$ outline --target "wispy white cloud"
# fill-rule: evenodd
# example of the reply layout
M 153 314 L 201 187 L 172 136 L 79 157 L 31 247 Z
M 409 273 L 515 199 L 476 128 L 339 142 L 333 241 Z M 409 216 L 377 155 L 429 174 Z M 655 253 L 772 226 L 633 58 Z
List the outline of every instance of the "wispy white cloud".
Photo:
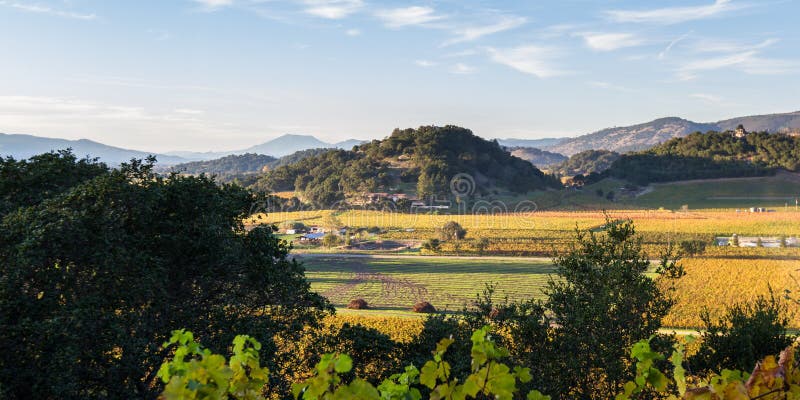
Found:
M 203 111 L 191 108 L 179 107 L 172 109 L 108 103 L 84 98 L 16 95 L 0 95 L 0 124 L 6 132 L 23 133 L 72 139 L 87 138 L 98 140 L 108 144 L 129 148 L 144 148 L 154 151 L 167 151 L 164 147 L 171 146 L 162 133 L 170 132 L 169 138 L 186 143 L 196 143 L 198 137 L 209 138 L 220 138 L 219 143 L 228 143 L 231 136 L 242 129 L 226 123 L 219 123 L 206 117 Z
M 348 28 L 345 32 L 346 35 L 352 37 L 361 35 L 361 30 L 353 28 L 349 29 Z
M 732 0 L 715 0 L 713 4 L 698 6 L 672 7 L 644 10 L 617 10 L 607 11 L 606 14 L 611 20 L 618 22 L 644 23 L 651 24 L 675 24 L 688 21 L 704 19 L 718 16 L 725 13 L 749 7 L 747 4 L 734 4 Z
M 775 38 L 769 38 L 755 44 L 749 44 L 727 40 L 702 39 L 695 41 L 691 47 L 691 50 L 696 53 L 734 53 L 767 48 L 779 42 L 779 40 Z
M 526 23 L 527 19 L 523 17 L 515 16 L 504 16 L 496 22 L 484 25 L 471 26 L 460 28 L 453 28 L 452 31 L 455 37 L 444 42 L 442 45 L 447 46 L 459 43 L 467 42 L 476 40 L 485 36 L 494 34 L 513 29 L 518 27 Z
M 644 39 L 630 33 L 608 33 L 586 32 L 578 35 L 582 36 L 587 46 L 596 51 L 613 51 L 623 48 L 639 46 L 645 43 Z
M 438 65 L 438 63 L 432 61 L 426 60 L 416 60 L 414 63 L 418 66 L 426 68 L 432 67 Z
M 465 50 L 448 53 L 441 55 L 441 57 L 448 58 L 456 58 L 473 56 L 479 54 L 479 51 L 476 49 L 467 49 Z
M 580 30 L 580 26 L 573 24 L 557 24 L 555 25 L 551 25 L 539 30 L 538 33 L 538 37 L 542 39 L 551 39 L 564 36 Z
M 196 3 L 202 7 L 206 11 L 214 11 L 221 8 L 233 5 L 235 1 L 231 0 L 192 0 Z
M 692 32 L 688 32 L 672 40 L 658 55 L 658 59 L 664 59 L 668 53 L 672 50 L 672 48 L 680 42 L 686 39 L 691 33 Z
M 689 95 L 690 98 L 701 100 L 708 103 L 717 104 L 721 103 L 724 100 L 719 96 L 715 95 L 706 93 L 694 93 Z
M 553 65 L 553 61 L 560 56 L 559 51 L 549 47 L 545 47 L 534 45 L 523 46 L 510 48 L 488 48 L 487 50 L 492 61 L 512 68 L 524 73 L 533 75 L 542 78 L 547 78 L 567 74 L 568 72 L 560 69 Z
M 304 2 L 307 6 L 304 11 L 308 14 L 327 19 L 342 19 L 356 12 L 363 7 L 364 4 L 362 0 L 307 0 Z
M 731 69 L 754 75 L 776 75 L 800 72 L 800 61 L 796 60 L 778 59 L 763 56 L 762 51 L 778 41 L 774 39 L 768 39 L 759 43 L 752 45 L 724 41 L 718 42 L 706 40 L 698 42 L 693 46 L 696 57 L 689 59 L 678 66 L 676 73 L 679 80 L 690 80 L 694 79 L 703 72 L 721 69 Z
M 475 72 L 476 70 L 475 68 L 469 65 L 462 63 L 457 63 L 450 68 L 450 72 L 456 74 L 470 74 Z
M 613 90 L 623 92 L 632 92 L 633 90 L 627 87 L 610 83 L 611 82 L 599 81 L 589 81 L 588 85 L 593 87 L 602 89 Z
M 81 13 L 52 8 L 49 6 L 31 3 L 25 3 L 13 1 L 0 0 L 0 6 L 8 7 L 27 12 L 43 14 L 66 18 L 85 20 L 93 20 L 98 17 L 94 14 Z
M 430 7 L 420 6 L 411 6 L 409 7 L 399 8 L 379 10 L 375 12 L 375 16 L 384 21 L 386 26 L 392 28 L 398 28 L 406 26 L 422 25 L 443 19 L 445 16 L 437 15 L 434 9 Z

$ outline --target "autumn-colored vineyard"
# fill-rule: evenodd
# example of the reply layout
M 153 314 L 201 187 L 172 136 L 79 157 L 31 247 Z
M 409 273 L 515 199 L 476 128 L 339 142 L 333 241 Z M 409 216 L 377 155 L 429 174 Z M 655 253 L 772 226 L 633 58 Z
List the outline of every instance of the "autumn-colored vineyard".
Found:
M 790 307 L 790 326 L 800 329 L 800 307 L 794 300 L 800 298 L 800 262 L 792 260 L 763 260 L 704 258 L 683 260 L 686 275 L 678 281 L 675 294 L 677 302 L 665 320 L 663 325 L 677 327 L 701 327 L 700 313 L 707 308 L 712 315 L 721 315 L 727 306 L 740 302 L 753 301 L 758 295 L 769 296 L 770 286 L 777 297 L 788 296 L 787 303 Z

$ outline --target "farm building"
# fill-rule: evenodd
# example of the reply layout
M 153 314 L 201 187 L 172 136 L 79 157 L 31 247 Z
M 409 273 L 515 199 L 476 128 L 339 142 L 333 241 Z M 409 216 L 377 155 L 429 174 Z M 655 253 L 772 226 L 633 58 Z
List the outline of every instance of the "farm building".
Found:
M 303 242 L 309 242 L 318 241 L 322 239 L 325 235 L 326 234 L 321 232 L 319 233 L 309 233 L 304 235 L 300 237 L 300 241 Z

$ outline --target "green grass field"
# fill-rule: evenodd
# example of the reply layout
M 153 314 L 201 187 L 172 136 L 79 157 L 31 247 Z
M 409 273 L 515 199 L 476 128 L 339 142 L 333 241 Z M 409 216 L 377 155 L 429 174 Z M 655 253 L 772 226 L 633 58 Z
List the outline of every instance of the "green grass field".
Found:
M 794 209 L 794 199 L 800 196 L 800 181 L 796 175 L 784 173 L 773 177 L 723 179 L 700 181 L 691 181 L 662 184 L 656 184 L 652 186 L 653 190 L 640 196 L 628 203 L 647 208 L 655 208 L 664 207 L 668 209 L 676 209 L 685 204 L 691 209 L 714 208 L 734 208 L 767 207 L 783 209 L 786 203 Z
M 459 311 L 467 301 L 471 303 L 488 282 L 496 284 L 498 299 L 506 296 L 514 300 L 519 300 L 540 297 L 549 275 L 555 271 L 550 262 L 525 260 L 513 261 L 501 260 L 430 258 L 356 258 L 315 257 L 302 260 L 307 270 L 306 274 L 313 290 L 325 296 L 338 308 L 344 308 L 351 299 L 364 298 L 376 313 L 402 314 L 419 301 L 430 301 L 438 310 Z

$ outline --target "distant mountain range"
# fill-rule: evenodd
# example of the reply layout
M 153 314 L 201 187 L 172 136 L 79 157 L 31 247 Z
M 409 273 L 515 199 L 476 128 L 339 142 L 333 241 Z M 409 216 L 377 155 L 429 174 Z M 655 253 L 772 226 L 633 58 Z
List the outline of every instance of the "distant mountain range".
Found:
M 107 145 L 87 139 L 71 140 L 41 137 L 21 134 L 8 134 L 0 133 L 0 157 L 12 156 L 17 159 L 27 159 L 34 155 L 68 148 L 72 148 L 74 154 L 80 157 L 88 156 L 100 158 L 104 162 L 115 165 L 129 161 L 133 158 L 144 158 L 151 154 L 155 155 L 160 163 L 167 164 L 174 164 L 185 162 L 183 158 L 170 155 L 149 153 L 149 152 L 126 149 Z
M 585 150 L 609 150 L 621 153 L 647 149 L 676 137 L 683 137 L 694 132 L 722 131 L 733 130 L 741 123 L 747 131 L 765 131 L 773 133 L 785 130 L 800 129 L 800 111 L 789 113 L 761 115 L 736 118 L 709 123 L 699 123 L 676 117 L 661 118 L 650 122 L 624 127 L 609 128 L 585 135 L 572 138 L 565 138 L 553 145 L 540 146 L 540 148 L 570 156 Z
M 107 145 L 87 139 L 71 140 L 41 137 L 21 134 L 6 134 L 0 133 L 0 156 L 11 156 L 17 159 L 25 159 L 34 155 L 56 150 L 71 148 L 76 155 L 96 157 L 109 164 L 116 165 L 134 158 L 143 158 L 151 154 L 156 156 L 160 165 L 165 166 L 174 165 L 188 162 L 217 159 L 230 155 L 253 154 L 261 154 L 278 158 L 292 154 L 298 151 L 317 148 L 339 148 L 348 150 L 365 141 L 353 139 L 335 143 L 327 143 L 309 135 L 301 135 L 287 134 L 258 145 L 240 150 L 224 152 L 193 152 L 179 151 L 160 154 L 121 148 Z
M 325 148 L 337 148 L 349 150 L 354 146 L 366 142 L 362 140 L 352 139 L 334 143 L 328 143 L 320 140 L 313 136 L 309 135 L 285 134 L 269 141 L 240 150 L 225 152 L 169 152 L 167 155 L 178 156 L 187 160 L 195 161 L 216 159 L 230 155 L 255 154 L 268 155 L 277 158 L 292 154 L 298 151 L 310 149 Z
M 765 131 L 773 133 L 788 130 L 800 129 L 800 111 L 796 112 L 740 117 L 709 123 L 699 123 L 676 117 L 669 117 L 631 126 L 609 128 L 585 135 L 565 138 L 525 139 L 496 139 L 500 145 L 506 147 L 530 147 L 570 156 L 585 150 L 609 150 L 621 153 L 647 149 L 676 137 L 682 137 L 694 132 L 721 131 L 731 130 L 740 124 L 750 131 Z M 90 155 L 110 164 L 117 164 L 135 158 L 141 158 L 153 153 L 116 147 L 85 139 L 71 140 L 48 138 L 26 135 L 0 133 L 0 156 L 10 156 L 20 159 L 45 152 L 71 147 L 78 156 Z M 348 150 L 366 141 L 353 139 L 335 143 L 324 142 L 311 135 L 286 134 L 263 143 L 240 150 L 219 152 L 192 152 L 180 151 L 155 154 L 160 164 L 168 166 L 186 162 L 217 159 L 230 155 L 259 154 L 279 158 L 303 150 L 318 148 L 339 148 Z

